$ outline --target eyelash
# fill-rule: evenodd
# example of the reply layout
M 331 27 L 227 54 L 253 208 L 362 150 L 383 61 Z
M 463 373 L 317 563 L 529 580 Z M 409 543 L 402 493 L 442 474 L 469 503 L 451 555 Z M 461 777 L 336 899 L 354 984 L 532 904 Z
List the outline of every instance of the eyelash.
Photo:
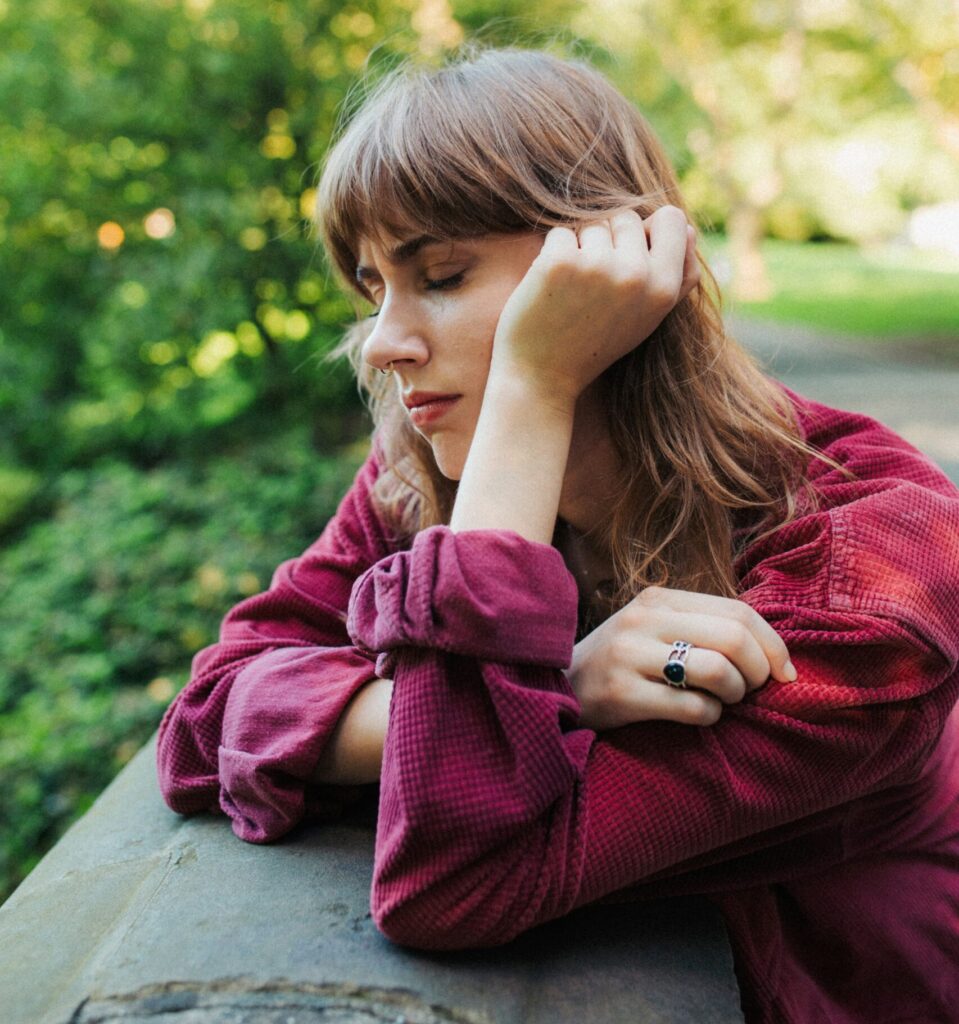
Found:
M 461 281 L 464 275 L 462 271 L 448 277 L 441 279 L 425 279 L 427 290 L 446 290 L 457 286 Z
M 458 286 L 461 282 L 466 272 L 462 271 L 448 277 L 440 279 L 436 279 L 424 278 L 425 286 L 427 291 L 441 291 L 450 290 Z M 375 318 L 379 313 L 379 309 L 368 316 L 368 319 Z

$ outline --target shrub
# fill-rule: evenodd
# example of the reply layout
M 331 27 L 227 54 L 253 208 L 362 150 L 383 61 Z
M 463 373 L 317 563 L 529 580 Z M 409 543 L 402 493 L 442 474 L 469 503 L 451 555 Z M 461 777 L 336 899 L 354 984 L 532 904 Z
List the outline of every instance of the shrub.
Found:
M 0 553 L 0 630 L 4 639 L 4 657 L 0 661 L 0 776 L 4 781 L 0 803 L 0 896 L 9 891 L 149 737 L 170 699 L 187 678 L 191 654 L 215 638 L 220 617 L 233 603 L 266 587 L 278 562 L 297 554 L 318 535 L 361 462 L 365 445 L 347 450 L 338 458 L 321 458 L 311 451 L 303 432 L 270 439 L 257 447 L 194 464 L 140 471 L 116 462 L 70 472 L 58 482 L 55 515 L 25 531 L 16 546 Z

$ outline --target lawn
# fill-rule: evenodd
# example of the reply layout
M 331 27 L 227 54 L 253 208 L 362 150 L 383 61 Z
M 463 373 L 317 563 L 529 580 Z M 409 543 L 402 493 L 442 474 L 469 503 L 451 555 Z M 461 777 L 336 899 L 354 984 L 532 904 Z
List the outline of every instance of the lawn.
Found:
M 924 347 L 945 345 L 954 353 L 959 353 L 959 258 L 930 254 L 892 245 L 867 250 L 841 243 L 794 243 L 766 239 L 762 250 L 775 293 L 768 301 L 747 303 L 726 299 L 726 310 L 744 316 L 807 324 L 829 332 L 840 332 Z M 701 244 L 722 285 L 728 277 L 725 237 L 709 236 Z

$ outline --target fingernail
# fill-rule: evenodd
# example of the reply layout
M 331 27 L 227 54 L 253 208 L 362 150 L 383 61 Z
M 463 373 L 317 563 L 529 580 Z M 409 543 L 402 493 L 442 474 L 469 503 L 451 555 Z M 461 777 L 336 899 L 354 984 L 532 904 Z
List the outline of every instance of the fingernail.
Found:
M 794 681 L 798 678 L 798 674 L 792 662 L 791 661 L 787 661 L 784 666 L 784 675 L 788 681 Z

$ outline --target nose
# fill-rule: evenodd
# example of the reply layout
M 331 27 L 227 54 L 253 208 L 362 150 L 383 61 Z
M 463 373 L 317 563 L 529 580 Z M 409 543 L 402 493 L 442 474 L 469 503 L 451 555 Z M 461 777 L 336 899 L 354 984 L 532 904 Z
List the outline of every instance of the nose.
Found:
M 429 359 L 429 350 L 422 326 L 418 324 L 412 310 L 395 300 L 386 299 L 375 319 L 373 329 L 363 344 L 362 357 L 366 363 L 378 370 L 401 369 L 403 364 L 421 365 Z

